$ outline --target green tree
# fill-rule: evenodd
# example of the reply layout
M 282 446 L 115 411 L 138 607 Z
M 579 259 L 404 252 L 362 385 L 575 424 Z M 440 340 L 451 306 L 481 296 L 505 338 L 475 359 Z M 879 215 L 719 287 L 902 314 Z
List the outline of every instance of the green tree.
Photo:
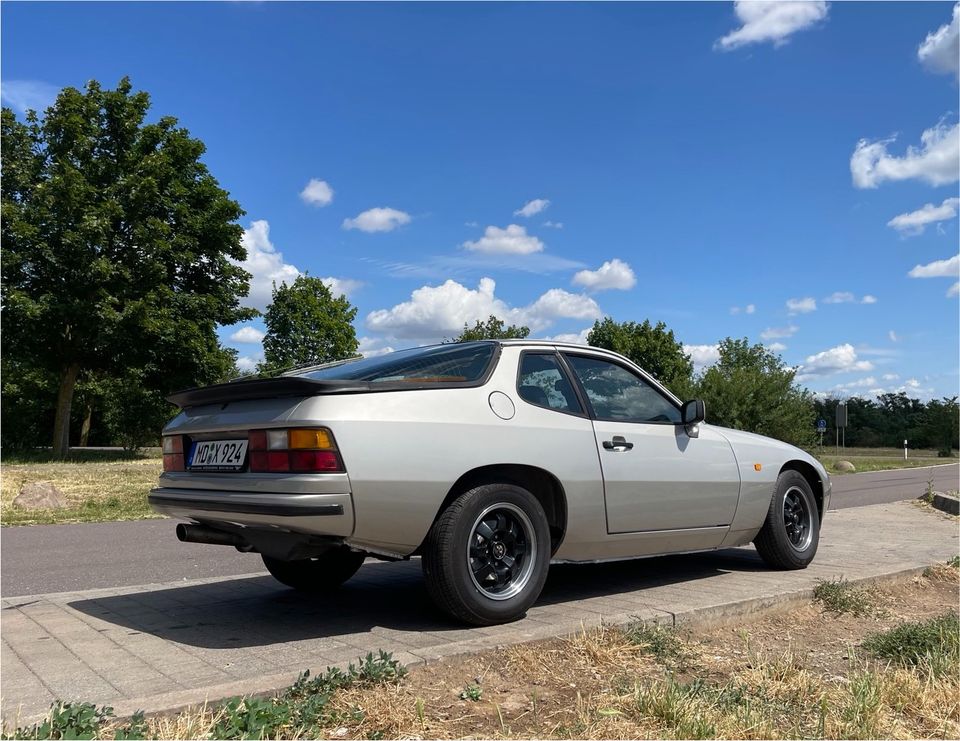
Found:
M 62 457 L 68 450 L 72 401 L 78 380 L 85 371 L 102 371 L 115 378 L 151 363 L 161 368 L 165 386 L 204 382 L 210 357 L 220 351 L 215 328 L 252 317 L 256 312 L 238 306 L 248 289 L 249 275 L 235 264 L 246 257 L 237 220 L 243 213 L 200 161 L 205 146 L 168 115 L 148 124 L 149 95 L 134 90 L 126 77 L 115 90 L 105 90 L 93 80 L 82 91 L 65 87 L 42 118 L 29 111 L 23 123 L 7 107 L 2 110 L 2 297 L 4 317 L 3 353 L 22 359 L 25 366 L 53 373 L 57 387 L 53 433 L 54 454 Z
M 785 364 L 780 357 L 759 344 L 751 346 L 746 338 L 739 340 L 728 338 L 719 342 L 719 360 L 701 374 L 696 383 L 697 395 L 705 400 L 708 421 L 715 424 L 765 435 L 797 445 L 810 446 L 814 441 L 815 407 L 810 392 L 794 383 L 796 371 Z
M 923 436 L 922 445 L 937 448 L 941 455 L 950 455 L 953 448 L 960 447 L 960 408 L 957 397 L 945 397 L 940 400 L 935 399 L 928 402 L 922 416 L 921 432 Z
M 607 316 L 601 321 L 596 321 L 587 338 L 589 345 L 611 350 L 625 356 L 654 376 L 681 398 L 689 398 L 692 383 L 693 365 L 689 355 L 684 350 L 681 344 L 662 321 L 653 326 L 648 319 L 642 323 L 630 322 L 619 323 Z
M 530 327 L 514 325 L 505 326 L 505 322 L 491 314 L 485 323 L 477 319 L 475 326 L 471 328 L 468 323 L 464 324 L 463 332 L 452 342 L 464 342 L 491 339 L 523 339 L 528 337 L 530 333 Z
M 355 354 L 358 348 L 356 333 L 352 323 L 358 311 L 343 294 L 335 298 L 326 284 L 319 278 L 302 275 L 296 278 L 292 285 L 283 284 L 273 287 L 272 300 L 264 315 L 266 332 L 263 342 L 265 360 L 260 369 L 261 373 L 270 373 L 294 366 L 322 363 L 345 358 Z

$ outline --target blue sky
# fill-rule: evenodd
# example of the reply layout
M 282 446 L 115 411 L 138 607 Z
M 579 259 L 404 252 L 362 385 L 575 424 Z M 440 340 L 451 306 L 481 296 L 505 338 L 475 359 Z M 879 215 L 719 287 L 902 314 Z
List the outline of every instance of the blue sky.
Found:
M 206 163 L 242 206 L 254 283 L 251 301 L 262 309 L 272 281 L 302 273 L 333 279 L 359 309 L 356 326 L 366 353 L 435 341 L 490 313 L 528 324 L 539 337 L 578 336 L 599 316 L 667 322 L 701 363 L 711 362 L 718 338 L 743 336 L 775 347 L 814 390 L 866 394 L 901 388 L 921 397 L 958 394 L 958 70 L 958 11 L 952 3 L 468 4 L 6 3 L 2 7 L 3 103 L 16 109 L 47 104 L 57 89 L 94 78 L 111 87 L 124 75 L 152 95 L 153 115 L 173 115 L 207 146 Z M 223 329 L 222 336 L 249 364 L 260 355 L 259 322 Z

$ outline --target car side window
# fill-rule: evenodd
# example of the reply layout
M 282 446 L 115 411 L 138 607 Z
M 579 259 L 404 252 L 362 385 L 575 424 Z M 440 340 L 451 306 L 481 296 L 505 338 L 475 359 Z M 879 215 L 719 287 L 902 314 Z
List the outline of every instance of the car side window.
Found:
M 597 418 L 614 421 L 680 424 L 681 420 L 680 410 L 643 378 L 620 365 L 600 358 L 571 355 L 564 355 L 581 383 Z
M 522 354 L 521 365 L 518 380 L 518 393 L 521 398 L 532 404 L 551 409 L 579 414 L 583 412 L 575 391 L 562 368 L 556 355 L 551 353 L 527 353 Z

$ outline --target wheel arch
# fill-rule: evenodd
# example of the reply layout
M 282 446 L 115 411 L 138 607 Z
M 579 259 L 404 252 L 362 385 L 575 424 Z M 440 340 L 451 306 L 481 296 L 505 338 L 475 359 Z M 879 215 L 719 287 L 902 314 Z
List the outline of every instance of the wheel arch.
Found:
M 820 477 L 814 466 L 807 462 L 796 459 L 786 461 L 780 470 L 781 474 L 786 471 L 791 470 L 800 473 L 807 481 L 810 485 L 817 505 L 818 513 L 818 519 L 822 525 L 824 514 L 824 489 L 823 482 Z
M 550 528 L 552 556 L 560 546 L 567 529 L 567 505 L 565 492 L 561 483 L 557 477 L 545 469 L 525 464 L 492 464 L 475 468 L 465 473 L 453 484 L 433 518 L 434 523 L 447 506 L 463 493 L 481 485 L 496 483 L 512 484 L 528 490 L 535 496 L 543 508 Z M 423 548 L 422 542 L 417 552 Z

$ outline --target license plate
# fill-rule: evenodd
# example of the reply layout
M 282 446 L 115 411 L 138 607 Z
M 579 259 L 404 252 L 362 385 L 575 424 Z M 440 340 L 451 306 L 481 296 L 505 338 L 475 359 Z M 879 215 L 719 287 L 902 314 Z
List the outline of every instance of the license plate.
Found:
M 244 464 L 248 444 L 248 440 L 222 440 L 220 441 L 200 441 L 193 444 L 188 465 L 189 469 L 197 469 L 231 471 L 241 470 Z

